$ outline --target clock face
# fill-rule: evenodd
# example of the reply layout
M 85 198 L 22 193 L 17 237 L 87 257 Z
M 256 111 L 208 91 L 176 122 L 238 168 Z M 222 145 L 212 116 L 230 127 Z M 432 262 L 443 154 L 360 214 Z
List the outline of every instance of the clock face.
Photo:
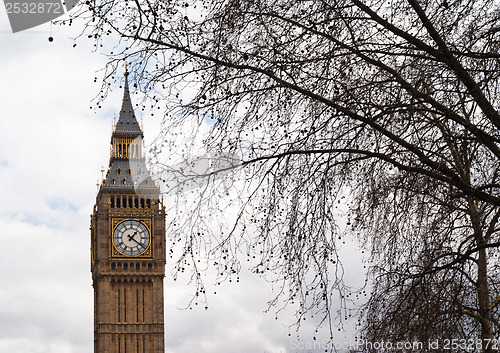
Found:
M 128 256 L 136 256 L 142 254 L 148 248 L 150 241 L 150 235 L 146 226 L 141 222 L 134 220 L 127 220 L 118 224 L 118 225 L 115 229 L 113 236 L 113 242 L 117 250 L 121 253 Z

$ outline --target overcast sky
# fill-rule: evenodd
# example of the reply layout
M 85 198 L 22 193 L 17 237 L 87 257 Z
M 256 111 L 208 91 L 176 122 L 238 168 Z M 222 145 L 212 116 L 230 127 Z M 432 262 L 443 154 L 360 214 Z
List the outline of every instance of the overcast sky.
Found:
M 32 353 L 47 352 L 91 353 L 93 349 L 93 294 L 91 285 L 89 239 L 89 222 L 103 165 L 107 168 L 112 121 L 121 106 L 122 90 L 117 86 L 98 112 L 90 109 L 92 98 L 98 93 L 99 85 L 93 81 L 97 71 L 104 66 L 105 58 L 81 41 L 74 47 L 70 36 L 78 33 L 78 28 L 59 28 L 45 24 L 34 29 L 12 34 L 4 7 L 0 6 L 0 198 L 0 352 Z M 301 346 L 295 340 L 295 333 L 286 326 L 293 322 L 291 310 L 275 318 L 274 312 L 263 314 L 272 295 L 263 279 L 243 274 L 240 284 L 223 284 L 217 294 L 209 296 L 209 311 L 197 307 L 191 310 L 180 310 L 189 300 L 193 289 L 186 285 L 187 277 L 174 282 L 168 273 L 171 268 L 167 263 L 167 276 L 165 280 L 165 314 L 166 352 L 185 353 L 214 352 L 251 353 L 310 352 L 306 348 L 311 336 L 306 324 Z M 158 132 L 159 118 L 144 117 L 145 139 L 151 141 Z M 48 41 L 49 36 L 55 37 L 53 42 Z

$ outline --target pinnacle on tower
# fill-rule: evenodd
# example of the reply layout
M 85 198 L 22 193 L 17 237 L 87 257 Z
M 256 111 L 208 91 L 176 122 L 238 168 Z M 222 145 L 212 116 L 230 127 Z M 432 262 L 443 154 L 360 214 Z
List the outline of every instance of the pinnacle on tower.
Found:
M 129 71 L 125 71 L 125 82 L 123 99 L 122 104 L 119 115 L 119 118 L 115 126 L 115 132 L 120 134 L 127 133 L 134 135 L 142 134 L 142 131 L 136 119 L 130 96 L 128 80 Z

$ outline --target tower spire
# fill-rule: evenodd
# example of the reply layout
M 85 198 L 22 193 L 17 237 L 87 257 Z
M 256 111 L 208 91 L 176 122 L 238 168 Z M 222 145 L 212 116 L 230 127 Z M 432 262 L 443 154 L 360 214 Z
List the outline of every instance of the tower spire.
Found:
M 128 79 L 129 74 L 127 64 L 124 75 L 125 79 L 123 99 L 122 102 L 122 106 L 120 110 L 119 118 L 116 124 L 115 128 L 115 132 L 126 133 L 130 133 L 133 135 L 142 134 L 142 131 L 136 119 L 131 100 Z
M 128 77 L 128 72 L 126 68 L 124 75 L 124 89 L 122 105 L 111 138 L 110 165 L 103 184 L 103 190 L 110 190 L 124 192 L 132 192 L 136 194 L 146 194 L 150 197 L 158 198 L 159 190 L 154 183 L 146 169 L 143 136 L 143 132 L 135 116 L 130 96 Z

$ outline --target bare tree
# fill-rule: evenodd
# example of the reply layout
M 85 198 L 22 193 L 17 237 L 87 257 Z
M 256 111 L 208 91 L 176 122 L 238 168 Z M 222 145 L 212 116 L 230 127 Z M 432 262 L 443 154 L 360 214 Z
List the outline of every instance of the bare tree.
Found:
M 256 0 L 196 1 L 134 0 L 92 0 L 75 17 L 88 18 L 86 33 L 108 49 L 107 34 L 118 33 L 120 40 L 110 54 L 109 78 L 122 58 L 128 57 L 138 85 L 147 91 L 154 105 L 168 102 L 164 133 L 153 152 L 159 152 L 173 126 L 195 115 L 203 126 L 208 119 L 214 123 L 204 142 L 206 150 L 241 156 L 242 162 L 220 170 L 236 169 L 239 181 L 231 184 L 227 175 L 215 182 L 216 173 L 207 174 L 208 180 L 186 222 L 173 224 L 171 232 L 185 244 L 178 268 L 191 263 L 195 280 L 200 278 L 198 261 L 201 254 L 207 254 L 223 276 L 238 276 L 241 256 L 255 257 L 253 271 L 261 273 L 273 272 L 284 285 L 282 296 L 300 302 L 299 319 L 308 312 L 318 313 L 325 321 L 336 324 L 349 314 L 349 298 L 363 293 L 343 283 L 344 269 L 338 259 L 338 247 L 347 236 L 357 238 L 369 252 L 369 272 L 372 285 L 369 300 L 358 315 L 362 318 L 362 333 L 365 340 L 408 341 L 440 340 L 442 351 L 448 339 L 463 339 L 450 350 L 495 352 L 494 338 L 497 331 L 500 299 L 498 261 L 500 203 L 499 186 L 499 85 L 500 3 L 492 0 L 395 1 L 369 0 Z M 242 197 L 229 203 L 239 211 L 229 231 L 215 230 L 206 209 L 216 213 L 222 199 L 221 190 L 240 190 L 245 185 Z M 339 224 L 338 204 L 346 204 L 345 229 Z M 196 92 L 188 101 L 174 100 L 188 87 Z M 206 293 L 200 281 L 198 295 Z

